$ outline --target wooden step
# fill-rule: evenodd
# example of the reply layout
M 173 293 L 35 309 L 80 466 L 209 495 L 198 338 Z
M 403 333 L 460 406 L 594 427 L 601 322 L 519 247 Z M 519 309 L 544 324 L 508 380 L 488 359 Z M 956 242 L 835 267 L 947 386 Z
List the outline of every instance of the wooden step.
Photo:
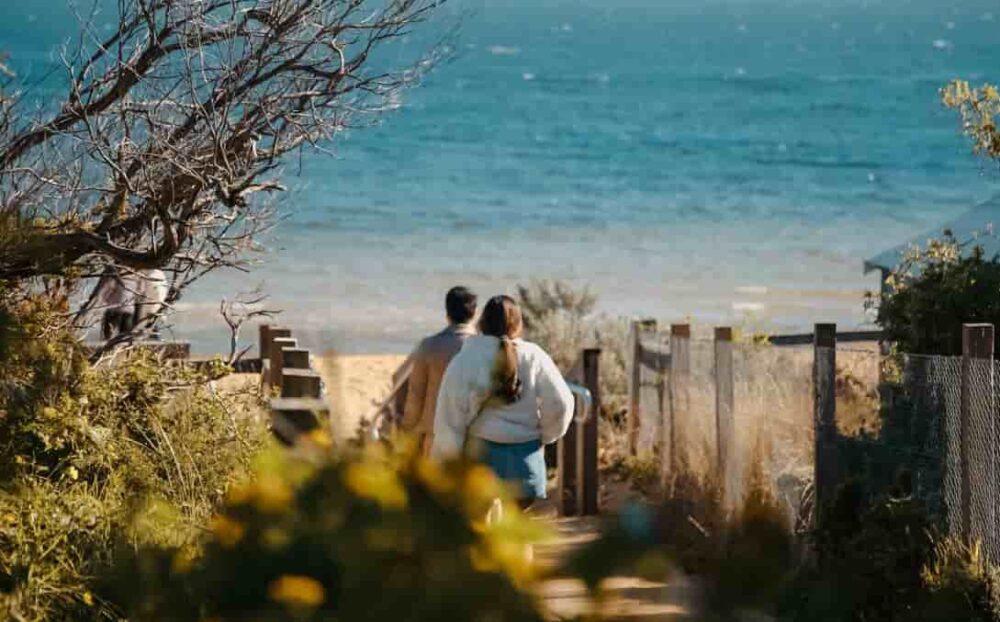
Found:
M 322 399 L 296 398 L 275 398 L 270 401 L 271 411 L 271 423 L 272 431 L 284 444 L 293 445 L 300 435 L 320 427 L 322 421 L 328 417 L 329 407 Z
M 281 350 L 284 369 L 310 369 L 310 352 L 308 349 L 296 348 L 291 348 L 286 347 Z
M 320 398 L 322 391 L 322 384 L 320 374 L 310 369 L 283 369 L 282 372 L 280 385 L 281 389 L 280 395 L 284 398 Z

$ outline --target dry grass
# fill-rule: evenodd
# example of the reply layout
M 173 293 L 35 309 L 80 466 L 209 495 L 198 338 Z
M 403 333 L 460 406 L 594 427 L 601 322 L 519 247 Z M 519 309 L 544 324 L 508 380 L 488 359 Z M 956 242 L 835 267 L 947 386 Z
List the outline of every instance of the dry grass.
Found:
M 734 350 L 734 413 L 735 455 L 728 457 L 731 465 L 727 481 L 721 482 L 728 491 L 727 499 L 738 499 L 748 487 L 747 474 L 758 458 L 771 491 L 785 509 L 789 520 L 795 520 L 805 490 L 812 478 L 814 466 L 813 401 L 813 352 L 811 347 L 778 347 L 749 342 L 736 344 Z M 673 422 L 675 459 L 697 474 L 711 474 L 717 465 L 716 397 L 713 341 L 695 338 L 690 345 L 691 367 L 686 385 L 678 385 L 672 399 L 667 374 L 662 379 L 662 416 L 656 387 L 643 389 L 642 402 L 643 415 L 640 446 L 649 447 L 666 443 L 669 437 L 671 398 L 677 407 Z M 878 403 L 879 355 L 875 344 L 852 345 L 838 351 L 837 420 L 841 433 L 850 436 L 875 430 L 878 422 Z M 642 379 L 645 384 L 657 383 L 657 372 L 644 369 Z M 665 456 L 661 447 L 654 455 Z

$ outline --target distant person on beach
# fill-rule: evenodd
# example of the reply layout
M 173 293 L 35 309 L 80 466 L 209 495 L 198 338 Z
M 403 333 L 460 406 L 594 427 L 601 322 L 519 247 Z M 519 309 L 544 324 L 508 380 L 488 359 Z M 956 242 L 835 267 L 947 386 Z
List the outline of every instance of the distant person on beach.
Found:
M 109 265 L 105 268 L 84 310 L 102 310 L 101 335 L 103 340 L 108 340 L 120 334 L 129 333 L 137 326 L 141 326 L 156 335 L 155 327 L 151 325 L 144 326 L 152 316 L 160 312 L 165 304 L 169 289 L 166 275 L 162 270 L 154 269 L 124 271 L 114 266 Z
M 546 497 L 546 471 L 543 446 L 555 442 L 565 434 L 573 417 L 575 400 L 561 373 L 549 355 L 536 344 L 521 339 L 523 325 L 521 309 L 509 296 L 495 296 L 485 305 L 479 323 L 480 335 L 470 337 L 449 366 L 442 381 L 435 418 L 432 455 L 437 458 L 448 458 L 464 453 L 476 456 L 494 471 L 499 478 L 516 486 L 521 508 Z
M 449 325 L 442 331 L 423 340 L 410 358 L 410 371 L 400 428 L 404 431 L 417 436 L 425 454 L 429 453 L 432 440 L 435 413 L 440 383 L 451 360 L 461 349 L 466 339 L 476 332 L 472 322 L 477 308 L 477 296 L 466 287 L 457 286 L 448 291 L 445 301 L 446 314 Z

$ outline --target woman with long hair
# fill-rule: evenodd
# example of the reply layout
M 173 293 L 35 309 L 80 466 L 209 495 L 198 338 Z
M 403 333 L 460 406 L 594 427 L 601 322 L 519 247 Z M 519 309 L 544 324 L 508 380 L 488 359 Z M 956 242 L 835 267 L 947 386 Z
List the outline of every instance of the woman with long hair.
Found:
M 536 499 L 546 497 L 546 473 L 543 446 L 556 441 L 566 433 L 574 412 L 574 398 L 561 373 L 548 354 L 537 345 L 522 339 L 523 324 L 520 307 L 510 296 L 495 296 L 484 306 L 479 323 L 480 334 L 468 338 L 445 372 L 436 406 L 432 455 L 438 458 L 452 457 L 465 453 L 478 458 L 493 470 L 499 478 L 516 486 L 520 504 L 525 507 Z

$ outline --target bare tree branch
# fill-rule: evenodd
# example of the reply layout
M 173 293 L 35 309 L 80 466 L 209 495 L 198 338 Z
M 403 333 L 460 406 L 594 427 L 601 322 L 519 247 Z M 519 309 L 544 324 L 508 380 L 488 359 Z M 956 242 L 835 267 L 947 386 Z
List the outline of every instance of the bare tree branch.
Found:
M 176 292 L 212 269 L 245 266 L 246 253 L 257 248 L 254 240 L 272 224 L 273 210 L 261 196 L 281 191 L 280 167 L 287 155 L 324 144 L 342 131 L 397 105 L 399 91 L 416 81 L 441 58 L 444 47 L 432 47 L 425 55 L 400 66 L 378 51 L 429 18 L 442 0 L 118 0 L 118 28 L 109 36 L 100 36 L 85 22 L 79 51 L 62 54 L 68 83 L 62 101 L 44 108 L 49 114 L 30 114 L 22 97 L 0 97 L 0 279 L 28 279 L 95 269 L 95 264 L 108 261 L 135 269 L 163 268 L 180 280 Z
M 225 364 L 232 366 L 242 359 L 251 346 L 239 348 L 239 333 L 244 324 L 256 318 L 272 318 L 281 312 L 278 310 L 268 309 L 261 306 L 268 297 L 259 290 L 251 292 L 238 294 L 232 302 L 224 299 L 220 302 L 220 312 L 230 331 L 230 350 Z

